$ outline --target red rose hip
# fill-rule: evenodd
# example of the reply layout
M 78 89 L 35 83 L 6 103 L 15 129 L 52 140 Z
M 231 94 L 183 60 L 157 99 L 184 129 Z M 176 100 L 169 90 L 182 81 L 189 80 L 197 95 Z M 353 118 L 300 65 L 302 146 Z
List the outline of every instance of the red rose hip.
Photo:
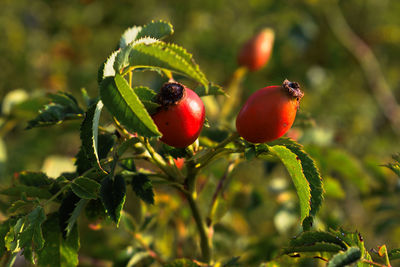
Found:
M 236 119 L 236 127 L 239 134 L 242 137 L 246 140 L 253 143 L 262 143 L 272 141 L 284 135 L 291 127 L 294 121 L 299 105 L 300 101 L 304 94 L 303 94 L 298 83 L 285 80 L 282 86 L 269 86 L 261 89 L 252 94 L 242 107 Z
M 274 40 L 274 32 L 271 28 L 266 28 L 263 30 L 243 45 L 238 55 L 238 65 L 247 67 L 250 71 L 254 71 L 258 70 L 267 64 L 271 54 L 273 46 Z
M 205 110 L 203 102 L 195 92 L 179 83 L 175 82 L 168 82 L 163 85 L 160 92 L 157 97 L 157 101 L 161 106 L 159 109 L 152 117 L 159 130 L 162 134 L 160 140 L 168 145 L 179 148 L 183 148 L 188 146 L 196 140 L 200 134 L 205 118 Z

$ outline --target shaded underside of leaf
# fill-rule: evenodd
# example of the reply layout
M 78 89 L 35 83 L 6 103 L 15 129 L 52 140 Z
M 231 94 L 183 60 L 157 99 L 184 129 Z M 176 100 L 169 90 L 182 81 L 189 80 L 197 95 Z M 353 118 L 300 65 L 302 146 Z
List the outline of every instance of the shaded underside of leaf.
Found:
M 113 180 L 111 176 L 106 176 L 103 180 L 101 185 L 100 194 L 101 199 L 108 215 L 118 226 L 119 223 L 122 209 L 125 202 L 126 194 L 126 186 L 124 178 L 120 175 L 116 175 Z

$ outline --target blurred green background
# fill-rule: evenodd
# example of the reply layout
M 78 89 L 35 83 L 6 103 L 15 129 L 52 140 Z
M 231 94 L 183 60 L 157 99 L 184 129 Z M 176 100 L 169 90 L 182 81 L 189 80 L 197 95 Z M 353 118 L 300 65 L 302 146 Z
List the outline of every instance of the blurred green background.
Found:
M 35 117 L 40 106 L 46 102 L 45 92 L 70 91 L 79 98 L 81 88 L 85 88 L 92 97 L 97 95 L 97 70 L 102 61 L 111 53 L 124 30 L 133 25 L 142 25 L 152 20 L 162 19 L 171 22 L 176 33 L 167 40 L 183 46 L 190 51 L 210 81 L 224 86 L 237 67 L 236 56 L 241 44 L 263 27 L 272 27 L 275 32 L 275 43 L 270 63 L 260 71 L 248 74 L 243 81 L 243 101 L 254 91 L 264 86 L 280 84 L 286 78 L 300 83 L 305 93 L 298 118 L 291 133 L 317 161 L 324 179 L 326 194 L 318 225 L 322 228 L 342 226 L 349 231 L 360 230 L 369 249 L 385 243 L 391 248 L 400 247 L 399 179 L 381 165 L 391 162 L 391 155 L 400 151 L 400 121 L 395 109 L 389 115 L 383 110 L 392 104 L 400 101 L 400 19 L 400 0 L 352 0 L 342 1 L 296 0 L 287 1 L 251 0 L 158 1 L 154 0 L 114 1 L 75 0 L 69 1 L 29 0 L 2 0 L 0 4 L 0 95 L 2 110 L 0 134 L 0 162 L 1 182 L 7 184 L 14 172 L 28 169 L 54 171 L 54 162 L 72 169 L 73 158 L 79 149 L 79 122 L 71 122 L 45 129 L 24 130 L 27 121 Z M 223 219 L 215 237 L 217 253 L 227 256 L 246 251 L 245 259 L 250 262 L 270 259 L 283 244 L 298 231 L 298 209 L 292 185 L 281 168 L 272 163 L 253 162 L 240 165 L 232 176 L 238 178 L 226 192 L 231 211 Z M 215 184 L 223 170 L 225 162 L 218 161 L 207 175 Z M 389 92 L 390 96 L 382 101 L 381 96 Z M 145 212 L 157 212 L 154 206 Z M 343 24 L 342 14 L 349 25 Z M 96 257 L 105 255 L 97 252 Z M 82 241 L 84 252 L 86 243 Z

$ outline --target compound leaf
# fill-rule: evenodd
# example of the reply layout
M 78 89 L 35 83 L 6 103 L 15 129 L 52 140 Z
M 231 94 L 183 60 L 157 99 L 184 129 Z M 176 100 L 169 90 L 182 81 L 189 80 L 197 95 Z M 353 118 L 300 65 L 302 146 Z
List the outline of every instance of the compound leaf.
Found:
M 39 206 L 36 208 L 26 216 L 25 223 L 24 227 L 19 237 L 20 247 L 24 249 L 23 253 L 27 259 L 33 262 L 32 250 L 39 250 L 43 248 L 45 242 L 43 237 L 41 225 L 45 221 L 46 217 L 43 208 Z
M 44 222 L 42 227 L 45 244 L 42 250 L 38 251 L 38 266 L 49 267 L 57 266 L 68 267 L 74 267 L 78 265 L 79 236 L 77 227 L 76 226 L 72 228 L 69 235 L 64 239 L 60 231 L 59 224 L 60 224 L 58 214 L 54 213 L 49 215 L 47 220 Z
M 79 106 L 75 98 L 71 95 L 65 92 L 59 92 L 56 94 L 50 94 L 49 97 L 52 101 L 51 103 L 46 105 L 39 111 L 39 115 L 34 119 L 29 121 L 26 128 L 29 129 L 36 127 L 47 126 L 57 124 L 62 122 L 65 120 L 69 120 L 81 118 L 83 115 L 83 110 Z

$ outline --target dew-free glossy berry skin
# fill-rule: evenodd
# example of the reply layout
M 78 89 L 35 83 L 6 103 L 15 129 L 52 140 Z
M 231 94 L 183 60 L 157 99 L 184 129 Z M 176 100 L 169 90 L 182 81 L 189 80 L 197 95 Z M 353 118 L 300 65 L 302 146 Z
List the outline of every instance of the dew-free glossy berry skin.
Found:
M 274 32 L 271 28 L 266 28 L 252 38 L 243 45 L 238 55 L 238 65 L 247 67 L 251 71 L 256 71 L 260 69 L 267 64 L 271 55 L 272 50 L 274 41 Z
M 203 102 L 195 92 L 188 88 L 184 87 L 182 98 L 175 103 L 160 108 L 160 110 L 152 116 L 153 119 L 159 130 L 162 134 L 160 140 L 168 145 L 179 148 L 183 148 L 188 146 L 194 142 L 199 136 L 203 126 L 205 118 L 205 110 Z
M 275 140 L 284 135 L 291 127 L 294 121 L 299 105 L 300 100 L 303 94 L 300 90 L 297 83 L 291 83 L 286 81 L 288 85 L 278 86 L 269 86 L 261 89 L 252 94 L 242 107 L 236 119 L 236 127 L 240 136 L 252 143 L 263 143 Z M 296 89 L 287 86 L 290 84 L 299 88 Z

